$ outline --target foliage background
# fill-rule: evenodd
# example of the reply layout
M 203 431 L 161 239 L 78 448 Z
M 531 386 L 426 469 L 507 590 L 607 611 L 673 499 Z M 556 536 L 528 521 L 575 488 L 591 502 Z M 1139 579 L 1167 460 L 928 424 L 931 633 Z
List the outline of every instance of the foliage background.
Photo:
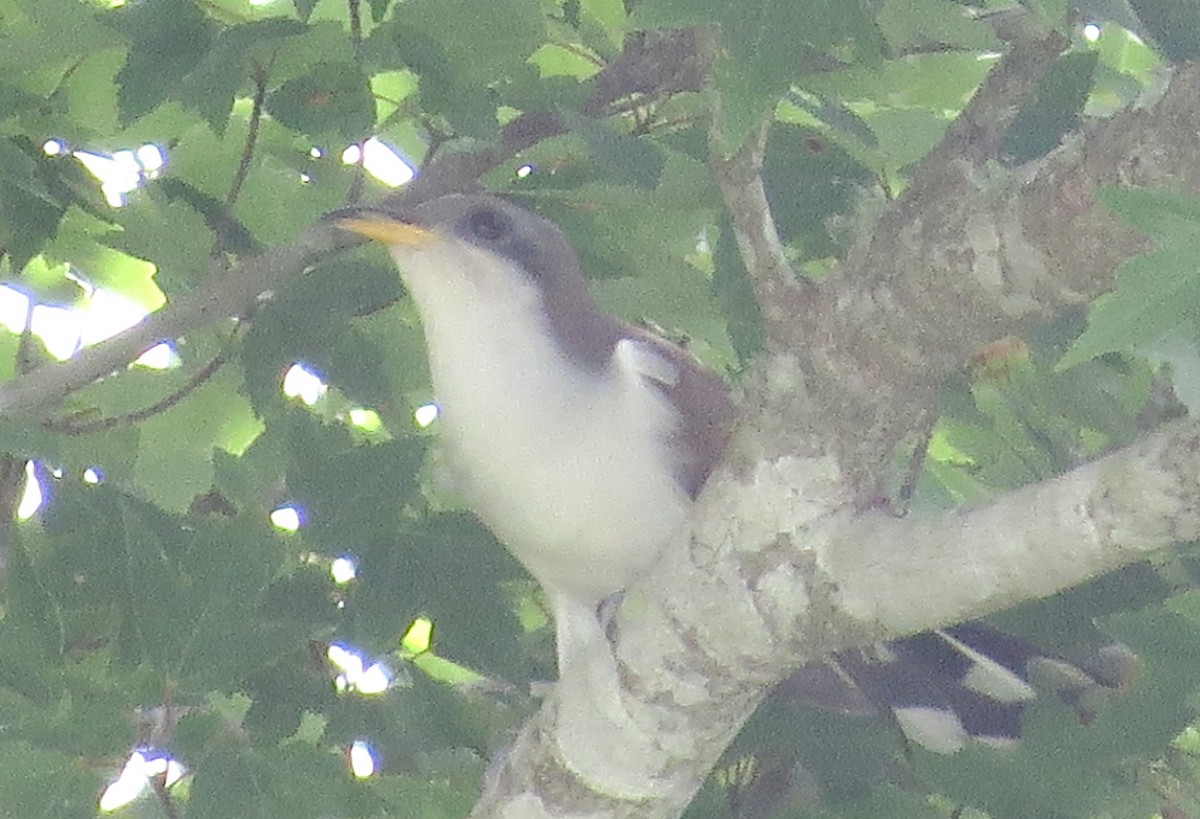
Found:
M 905 187 L 908 171 L 932 149 L 1006 46 L 988 15 L 1014 12 L 984 0 L 752 0 L 742 3 L 666 0 L 293 0 L 144 0 L 119 6 L 83 0 L 0 0 L 0 277 L 29 300 L 0 334 L 0 376 L 12 380 L 52 359 L 38 332 L 39 308 L 66 307 L 77 323 L 102 306 L 96 287 L 151 312 L 196 290 L 263 248 L 289 242 L 326 211 L 381 194 L 382 186 L 341 151 L 376 136 L 415 165 L 498 141 L 523 112 L 554 111 L 562 125 L 483 173 L 483 184 L 551 216 L 570 234 L 603 305 L 630 320 L 652 320 L 734 381 L 762 343 L 762 326 L 707 166 L 711 150 L 738 145 L 771 110 L 775 114 L 763 178 L 792 262 L 816 279 L 846 252 L 855 230 Z M 553 677 L 552 645 L 535 585 L 454 500 L 412 412 L 431 399 L 417 319 L 382 251 L 366 248 L 328 258 L 240 318 L 213 320 L 175 340 L 170 368 L 128 367 L 37 412 L 0 418 L 3 584 L 0 631 L 0 816 L 88 817 L 135 746 L 170 753 L 188 776 L 118 811 L 121 816 L 256 817 L 465 816 L 487 762 L 536 704 L 529 684 Z M 905 746 L 891 726 L 773 703 L 752 723 L 691 808 L 691 816 L 1195 816 L 1200 735 L 1191 724 L 1200 650 L 1194 557 L 1185 549 L 998 618 L 1000 624 L 1070 657 L 1120 639 L 1143 658 L 1133 689 L 1096 708 L 1038 703 L 1021 749 L 937 757 Z M 912 505 L 915 511 L 986 499 L 1118 447 L 1194 402 L 1199 204 L 1165 192 L 1111 192 L 1105 203 L 1155 244 L 1119 270 L 1115 291 L 1083 312 L 980 352 L 949 384 Z M 1007 131 L 998 167 L 1013 168 L 1053 151 L 1081 121 L 1121 111 L 1152 95 L 1169 65 L 1200 52 L 1200 6 L 1166 0 L 1081 6 L 1037 0 L 1020 11 L 1023 26 L 1062 32 L 1071 44 Z M 654 93 L 608 71 L 635 45 L 688 25 L 719 32 L 712 85 Z M 339 689 L 325 649 L 336 641 L 390 664 L 397 681 L 382 695 Z M 112 153 L 155 145 L 166 164 L 125 156 L 138 184 L 116 207 L 74 152 Z M 284 395 L 282 377 L 299 363 L 329 386 L 313 403 Z M 369 740 L 380 770 L 366 779 L 351 775 L 345 753 L 355 740 Z M 30 470 L 45 497 L 35 515 L 16 515 Z M 270 511 L 295 507 L 303 523 L 294 533 L 271 524 Z M 357 579 L 338 584 L 329 569 L 340 554 L 354 557 Z M 406 632 L 427 620 L 436 626 L 432 651 Z M 710 145 L 707 117 L 719 107 L 718 145 Z

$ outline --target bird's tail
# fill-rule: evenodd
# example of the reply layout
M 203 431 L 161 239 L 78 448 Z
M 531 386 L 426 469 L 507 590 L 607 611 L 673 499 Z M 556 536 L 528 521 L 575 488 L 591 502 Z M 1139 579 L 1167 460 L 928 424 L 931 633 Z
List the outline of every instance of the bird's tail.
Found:
M 1090 719 L 1094 707 L 1106 693 L 1125 687 L 1131 678 L 1137 660 L 1129 649 L 1118 645 L 1104 647 L 1089 663 L 1075 663 L 1046 653 L 1029 643 L 979 623 L 968 623 L 864 649 L 840 653 L 829 664 L 805 666 L 781 685 L 786 694 L 826 709 L 855 713 L 890 712 L 906 737 L 936 752 L 951 753 L 972 740 L 998 746 L 1013 744 L 1020 738 L 1022 710 L 1041 690 L 1055 691 L 1064 702 L 1078 710 L 1082 722 Z

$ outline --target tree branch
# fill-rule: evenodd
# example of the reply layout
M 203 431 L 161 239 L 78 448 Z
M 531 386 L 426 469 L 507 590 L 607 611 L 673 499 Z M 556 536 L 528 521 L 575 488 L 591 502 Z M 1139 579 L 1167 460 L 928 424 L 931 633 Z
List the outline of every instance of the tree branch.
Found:
M 213 377 L 227 361 L 232 349 L 233 341 L 238 335 L 236 327 L 229 340 L 225 342 L 219 352 L 189 377 L 185 383 L 167 395 L 151 404 L 119 415 L 83 420 L 72 417 L 48 420 L 43 423 L 44 427 L 52 432 L 69 435 L 78 435 L 112 429 L 125 425 L 132 425 L 162 413 L 173 407 Z
M 790 337 L 799 303 L 811 295 L 811 283 L 797 276 L 786 256 L 770 208 L 761 174 L 763 161 L 772 119 L 765 120 L 754 135 L 731 157 L 723 158 L 719 147 L 718 128 L 719 116 L 713 115 L 710 125 L 710 172 L 721 191 L 726 210 L 731 219 L 741 258 L 750 277 L 772 346 L 776 348 Z
M 66 362 L 49 364 L 0 386 L 0 414 L 11 416 L 33 413 L 53 405 L 79 389 L 128 365 L 147 349 L 217 320 L 251 313 L 256 300 L 264 293 L 277 289 L 325 254 L 359 243 L 318 224 L 305 231 L 293 246 L 275 248 L 228 271 L 216 263 L 208 279 L 192 292 L 175 300 L 128 330 L 83 351 Z M 410 204 L 445 194 L 474 189 L 481 175 L 537 143 L 567 131 L 562 119 L 552 112 L 531 111 L 517 117 L 503 128 L 498 142 L 460 152 L 442 154 L 393 197 Z M 665 66 L 683 66 L 663 74 L 674 84 L 663 93 L 678 90 L 674 85 L 695 83 L 696 62 L 682 46 L 694 41 L 681 35 L 655 41 L 665 55 L 658 63 Z M 610 65 L 604 85 L 589 104 L 601 113 L 610 102 L 635 91 L 627 83 L 647 81 L 643 71 L 621 72 L 619 60 Z M 655 52 L 653 45 L 630 50 L 622 58 L 650 63 Z
M 472 816 L 676 817 L 768 687 L 797 666 L 844 649 L 975 617 L 1068 587 L 1200 533 L 1200 423 L 1177 426 L 1057 479 L 1020 490 L 986 507 L 912 520 L 858 510 L 887 469 L 893 445 L 930 406 L 935 387 L 987 342 L 1025 329 L 1108 288 L 1116 263 L 1144 246 L 1140 238 L 1123 228 L 1097 267 L 1068 234 L 1077 226 L 1094 242 L 1116 224 L 1089 196 L 1095 180 L 1166 184 L 1180 177 L 1189 190 L 1200 188 L 1200 172 L 1188 158 L 1200 125 L 1200 68 L 1179 71 L 1160 103 L 1095 126 L 1035 167 L 1009 171 L 991 160 L 1006 120 L 966 116 L 918 173 L 908 191 L 864 237 L 838 275 L 816 287 L 816 299 L 797 299 L 790 345 L 774 350 L 754 376 L 749 414 L 736 437 L 728 463 L 713 478 L 700 501 L 692 534 L 628 594 L 614 625 L 624 721 L 563 712 L 555 696 L 526 728 Z M 756 197 L 755 143 L 739 165 L 717 166 L 715 174 L 735 217 L 744 219 L 738 241 L 758 288 L 782 280 L 768 210 Z M 1052 38 L 1017 50 L 993 72 L 971 107 L 1010 113 L 1062 49 Z
M 563 711 L 555 695 L 524 731 L 478 807 L 475 816 L 582 815 L 649 818 L 676 816 L 768 686 L 796 665 L 847 647 L 979 614 L 1064 587 L 1143 555 L 1147 550 L 1200 533 L 1197 511 L 1200 437 L 1196 424 L 1174 429 L 1047 484 L 1028 488 L 988 507 L 917 521 L 854 512 L 916 413 L 925 411 L 934 387 L 974 349 L 1106 289 L 1116 264 L 1143 244 L 1093 205 L 1093 185 L 1110 180 L 1200 188 L 1200 172 L 1190 157 L 1200 125 L 1200 72 L 1193 67 L 1180 71 L 1158 105 L 1105 122 L 1042 164 L 1030 185 L 986 161 L 991 124 L 955 128 L 903 196 L 861 241 L 842 271 L 797 303 L 788 348 L 776 350 L 755 376 L 755 411 L 740 432 L 729 463 L 711 483 L 698 509 L 694 533 L 631 592 L 616 619 L 616 655 L 623 685 L 621 721 Z M 0 386 L 0 414 L 31 413 L 126 365 L 151 346 L 212 322 L 247 314 L 261 295 L 282 286 L 323 255 L 350 243 L 327 225 L 315 225 L 284 246 L 218 274 L 128 331 L 61 364 L 48 365 Z M 482 172 L 564 127 L 554 115 L 533 113 L 513 121 L 499 145 L 432 163 L 400 196 L 415 200 L 472 186 Z M 749 250 L 777 265 L 768 209 L 762 203 L 741 207 Z M 735 178 L 722 185 L 730 201 L 756 201 L 758 143 Z M 990 107 L 1028 87 L 1042 62 L 1030 63 L 1028 74 L 998 75 Z M 781 284 L 785 267 L 752 269 L 759 282 Z M 1073 243 L 1117 238 L 1084 258 Z M 1053 563 L 1041 547 L 1047 540 L 1056 544 Z
M 816 565 L 837 584 L 839 607 L 856 620 L 881 623 L 892 636 L 987 614 L 1054 593 L 1147 556 L 1151 551 L 1200 537 L 1200 423 L 1190 422 L 1173 426 L 1124 449 L 1051 480 L 1017 490 L 983 508 L 901 520 L 875 515 L 857 520 L 817 550 Z
M 151 347 L 217 321 L 249 312 L 260 295 L 281 287 L 325 254 L 354 244 L 332 226 L 319 224 L 306 229 L 291 245 L 277 247 L 230 270 L 223 270 L 217 264 L 213 274 L 198 287 L 114 337 L 81 351 L 69 360 L 40 366 L 36 370 L 0 385 L 0 414 L 9 417 L 37 412 L 56 404 L 76 390 L 126 366 Z
M 796 485 L 829 483 L 836 475 L 828 462 L 817 467 L 798 459 L 762 463 L 749 481 L 718 480 L 701 505 L 701 517 L 687 546 L 669 550 L 644 584 L 629 591 L 618 619 L 615 649 L 621 675 L 624 721 L 562 711 L 557 693 L 524 729 L 472 817 L 677 817 L 722 751 L 771 685 L 799 664 L 822 659 L 839 650 L 987 614 L 1028 599 L 1044 596 L 1138 559 L 1168 544 L 1200 537 L 1200 424 L 1187 422 L 1056 479 L 1019 490 L 986 507 L 918 519 L 899 519 L 883 513 L 819 515 Z

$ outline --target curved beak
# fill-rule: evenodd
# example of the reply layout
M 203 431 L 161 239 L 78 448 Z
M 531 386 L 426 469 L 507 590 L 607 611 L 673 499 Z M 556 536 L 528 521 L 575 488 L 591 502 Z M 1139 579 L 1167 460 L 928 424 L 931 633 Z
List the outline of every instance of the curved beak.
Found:
M 429 243 L 435 236 L 434 231 L 410 223 L 378 211 L 360 210 L 333 214 L 328 218 L 341 228 L 381 242 L 390 246 L 402 246 L 417 247 Z

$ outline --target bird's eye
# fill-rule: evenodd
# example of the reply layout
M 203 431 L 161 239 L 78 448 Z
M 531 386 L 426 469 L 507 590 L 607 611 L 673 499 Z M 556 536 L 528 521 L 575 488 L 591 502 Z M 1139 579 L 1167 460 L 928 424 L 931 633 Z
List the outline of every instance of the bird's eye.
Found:
M 508 222 L 504 215 L 496 210 L 489 208 L 484 208 L 472 212 L 468 217 L 468 224 L 472 234 L 478 238 L 490 242 L 498 240 L 508 232 L 509 228 Z

